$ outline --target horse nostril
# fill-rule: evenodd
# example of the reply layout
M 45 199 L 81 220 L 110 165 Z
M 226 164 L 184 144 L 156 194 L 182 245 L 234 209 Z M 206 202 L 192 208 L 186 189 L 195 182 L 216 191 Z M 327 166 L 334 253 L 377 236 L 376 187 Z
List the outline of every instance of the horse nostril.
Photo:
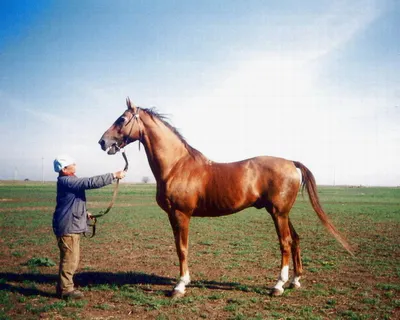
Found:
M 104 139 L 100 139 L 98 143 L 100 144 L 102 149 L 105 150 L 105 140 Z

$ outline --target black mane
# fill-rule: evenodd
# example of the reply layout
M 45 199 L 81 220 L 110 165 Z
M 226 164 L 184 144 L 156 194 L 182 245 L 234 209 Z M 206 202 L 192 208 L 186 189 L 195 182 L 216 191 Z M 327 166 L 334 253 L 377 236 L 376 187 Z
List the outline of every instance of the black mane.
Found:
M 205 156 L 200 152 L 188 144 L 186 140 L 178 130 L 167 121 L 168 120 L 168 116 L 164 114 L 159 114 L 161 113 L 157 112 L 155 107 L 149 108 L 144 108 L 140 107 L 141 109 L 142 110 L 152 117 L 153 119 L 156 118 L 160 121 L 173 132 L 184 145 L 189 152 L 192 156 L 196 157 L 200 155 L 203 157 Z

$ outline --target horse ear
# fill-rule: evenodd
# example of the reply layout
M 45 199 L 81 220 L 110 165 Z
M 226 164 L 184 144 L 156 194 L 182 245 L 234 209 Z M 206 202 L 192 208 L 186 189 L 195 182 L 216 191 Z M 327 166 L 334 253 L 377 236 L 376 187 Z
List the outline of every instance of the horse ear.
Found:
M 132 104 L 129 97 L 127 97 L 126 100 L 126 102 L 128 109 L 134 110 L 136 107 L 133 103 Z
M 129 97 L 127 97 L 126 100 L 126 104 L 128 108 L 128 109 L 132 109 L 132 107 L 131 102 Z

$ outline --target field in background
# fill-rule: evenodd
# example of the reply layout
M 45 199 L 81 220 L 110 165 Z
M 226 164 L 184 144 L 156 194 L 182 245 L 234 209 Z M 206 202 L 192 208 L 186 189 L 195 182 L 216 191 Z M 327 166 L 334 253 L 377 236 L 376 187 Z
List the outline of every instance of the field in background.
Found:
M 58 267 L 50 262 L 58 263 L 58 248 L 50 225 L 55 203 L 55 183 L 4 182 L 0 183 L 0 319 L 149 319 L 400 319 L 400 188 L 379 188 L 319 187 L 322 205 L 337 227 L 357 249 L 355 258 L 351 257 L 324 229 L 309 204 L 306 194 L 299 196 L 290 217 L 301 238 L 302 255 L 305 272 L 300 290 L 286 290 L 282 297 L 272 298 L 267 295 L 269 288 L 274 285 L 279 272 L 280 252 L 272 220 L 265 210 L 249 209 L 234 215 L 218 218 L 193 218 L 191 222 L 189 262 L 192 279 L 185 298 L 175 301 L 167 297 L 178 275 L 178 262 L 168 217 L 155 203 L 155 185 L 121 184 L 116 204 L 108 215 L 99 220 L 97 234 L 93 239 L 82 239 L 82 257 L 76 282 L 85 293 L 85 300 L 66 302 L 55 298 L 55 286 Z M 88 207 L 94 215 L 107 207 L 112 195 L 112 185 L 101 189 L 87 191 Z

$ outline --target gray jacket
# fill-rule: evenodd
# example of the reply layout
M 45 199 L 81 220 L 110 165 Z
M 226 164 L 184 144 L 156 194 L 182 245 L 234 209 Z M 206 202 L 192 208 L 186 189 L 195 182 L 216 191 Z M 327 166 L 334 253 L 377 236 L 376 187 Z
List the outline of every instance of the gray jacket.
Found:
M 99 188 L 111 184 L 113 181 L 113 176 L 110 172 L 106 174 L 87 178 L 79 178 L 75 176 L 59 176 L 57 183 L 57 202 L 54 214 L 53 215 L 53 230 L 56 236 L 59 237 L 66 234 L 73 234 L 86 232 L 88 228 L 87 225 L 87 220 L 86 201 L 85 190 Z

